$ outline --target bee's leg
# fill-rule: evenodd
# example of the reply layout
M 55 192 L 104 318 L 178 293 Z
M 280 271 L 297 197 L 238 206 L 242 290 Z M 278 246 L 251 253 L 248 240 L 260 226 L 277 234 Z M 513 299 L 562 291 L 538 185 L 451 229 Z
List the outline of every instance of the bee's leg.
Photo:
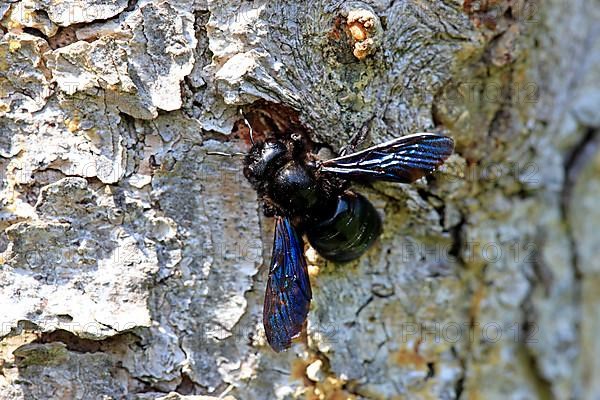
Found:
M 264 197 L 260 199 L 261 204 L 262 202 L 263 214 L 267 217 L 273 217 L 277 215 L 283 215 L 278 207 L 269 199 L 265 197 Z
M 370 130 L 371 121 L 374 119 L 372 118 L 365 122 L 357 133 L 352 136 L 348 144 L 342 148 L 340 152 L 340 156 L 342 156 L 356 152 L 357 147 L 366 140 Z

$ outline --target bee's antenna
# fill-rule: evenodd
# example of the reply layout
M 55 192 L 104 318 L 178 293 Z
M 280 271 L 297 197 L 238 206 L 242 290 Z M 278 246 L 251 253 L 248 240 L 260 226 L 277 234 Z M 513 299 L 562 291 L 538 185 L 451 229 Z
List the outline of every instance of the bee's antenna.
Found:
M 232 153 L 228 153 L 216 151 L 209 151 L 205 153 L 208 155 L 215 155 L 229 157 L 240 156 L 245 157 L 246 155 L 246 154 L 239 152 Z
M 245 124 L 249 129 L 251 143 L 254 145 L 255 143 L 253 137 L 253 129 L 251 125 L 247 119 L 242 109 L 240 107 L 239 112 L 243 119 Z

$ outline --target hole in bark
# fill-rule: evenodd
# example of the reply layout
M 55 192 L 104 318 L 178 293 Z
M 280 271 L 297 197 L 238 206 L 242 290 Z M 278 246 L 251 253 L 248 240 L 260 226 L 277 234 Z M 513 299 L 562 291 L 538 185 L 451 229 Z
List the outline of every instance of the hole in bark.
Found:
M 126 334 L 120 334 L 101 340 L 96 340 L 81 338 L 68 331 L 60 329 L 56 331 L 41 333 L 39 338 L 34 343 L 44 343 L 60 342 L 65 344 L 68 350 L 81 353 L 91 353 L 103 351 L 106 349 L 113 347 L 120 342 L 127 342 L 132 343 L 138 340 L 133 335 L 125 333 Z
M 287 137 L 294 133 L 302 133 L 306 131 L 300 122 L 298 113 L 290 107 L 280 104 L 272 103 L 264 101 L 259 101 L 254 103 L 243 112 L 253 128 L 253 137 L 255 142 L 263 140 L 266 138 L 276 138 Z M 250 143 L 249 130 L 241 119 L 237 125 L 237 131 L 243 139 Z
M 64 47 L 77 41 L 76 33 L 76 29 L 80 27 L 83 24 L 73 24 L 73 25 L 65 27 L 60 28 L 54 36 L 48 38 L 48 42 L 51 48 L 55 50 L 58 48 Z
M 462 233 L 462 229 L 466 221 L 465 220 L 464 216 L 461 216 L 460 222 L 455 226 L 450 229 L 451 234 L 453 239 L 451 248 L 449 249 L 448 254 L 455 257 L 455 258 L 460 259 L 460 253 L 463 243 Z
M 71 322 L 73 321 L 73 317 L 71 315 L 65 314 L 56 315 L 58 316 L 56 317 L 62 322 Z
M 123 11 L 129 12 L 133 11 L 135 9 L 135 5 L 136 7 L 138 1 L 136 0 L 129 0 L 126 9 Z
M 431 378 L 435 376 L 435 368 L 434 363 L 430 362 L 428 363 L 427 364 L 428 372 L 426 378 L 425 378 L 426 380 Z
M 24 27 L 23 30 L 23 32 L 27 33 L 40 38 L 46 39 L 46 37 L 42 32 L 37 29 L 30 27 Z
M 182 381 L 177 387 L 175 391 L 176 392 L 182 395 L 194 395 L 195 393 L 196 386 L 195 384 L 187 374 L 183 373 L 182 376 Z

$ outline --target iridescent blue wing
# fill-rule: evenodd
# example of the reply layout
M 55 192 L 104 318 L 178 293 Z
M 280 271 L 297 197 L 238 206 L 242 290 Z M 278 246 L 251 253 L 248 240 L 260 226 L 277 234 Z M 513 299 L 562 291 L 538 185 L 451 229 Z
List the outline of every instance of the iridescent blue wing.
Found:
M 355 153 L 328 160 L 321 163 L 321 171 L 332 173 L 346 179 L 357 180 L 379 180 L 406 183 L 411 183 L 440 166 L 452 153 L 454 148 L 454 142 L 450 137 L 431 133 L 419 133 L 401 137 L 366 149 Z
M 292 339 L 300 333 L 307 317 L 312 296 L 305 257 L 302 238 L 298 234 L 288 218 L 276 217 L 276 222 L 272 258 L 264 301 L 263 322 L 268 342 L 277 353 L 290 347 Z

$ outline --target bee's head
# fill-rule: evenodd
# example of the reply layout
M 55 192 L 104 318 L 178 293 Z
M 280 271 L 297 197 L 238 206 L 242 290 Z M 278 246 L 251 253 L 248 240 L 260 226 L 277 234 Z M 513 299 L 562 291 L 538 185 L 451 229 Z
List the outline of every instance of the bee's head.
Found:
M 245 158 L 244 176 L 254 185 L 265 181 L 274 175 L 280 167 L 284 165 L 289 158 L 289 153 L 287 148 L 283 142 L 273 139 L 255 143 Z

